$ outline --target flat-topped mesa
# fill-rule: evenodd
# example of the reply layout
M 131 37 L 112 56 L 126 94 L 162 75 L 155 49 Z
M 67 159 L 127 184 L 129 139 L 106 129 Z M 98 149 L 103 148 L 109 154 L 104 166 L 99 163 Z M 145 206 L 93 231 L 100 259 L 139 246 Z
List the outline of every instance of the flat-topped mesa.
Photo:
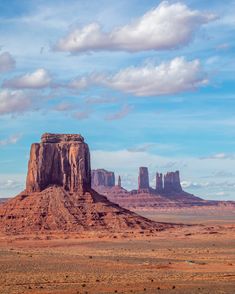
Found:
M 180 179 L 179 171 L 175 171 L 177 172 L 169 172 L 165 175 L 164 176 L 164 191 L 165 193 L 174 192 L 181 192 L 183 191 L 181 186 Z
M 41 143 L 53 143 L 70 142 L 84 142 L 84 138 L 79 134 L 58 134 L 46 133 L 41 136 Z
M 115 186 L 115 176 L 114 172 L 108 171 L 104 169 L 97 169 L 91 171 L 91 178 L 92 186 L 93 188 L 100 187 L 110 187 L 108 188 Z
M 148 168 L 146 167 L 140 167 L 139 170 L 138 185 L 138 189 L 139 191 L 148 190 L 149 188 L 149 179 Z
M 84 138 L 78 134 L 51 134 L 47 133 L 42 135 L 40 143 L 35 143 L 31 145 L 30 157 L 28 165 L 28 171 L 26 183 L 26 192 L 39 192 L 52 185 L 62 186 L 66 191 L 84 193 L 90 190 L 91 186 L 90 154 L 88 145 L 84 142 Z
M 162 193 L 164 188 L 163 187 L 163 177 L 162 173 L 158 173 L 157 171 L 156 176 L 156 192 L 158 193 Z

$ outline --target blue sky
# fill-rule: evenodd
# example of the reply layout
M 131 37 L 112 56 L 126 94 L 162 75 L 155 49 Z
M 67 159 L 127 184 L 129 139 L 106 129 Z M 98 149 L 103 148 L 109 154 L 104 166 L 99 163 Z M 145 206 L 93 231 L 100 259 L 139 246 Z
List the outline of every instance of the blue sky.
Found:
M 137 184 L 137 170 L 140 165 L 149 166 L 151 182 L 154 186 L 154 175 L 156 171 L 164 172 L 179 169 L 181 173 L 181 181 L 186 190 L 208 199 L 235 200 L 235 127 L 235 38 L 235 0 L 227 0 L 226 5 L 221 1 L 200 1 L 196 0 L 180 1 L 94 1 L 23 1 L 0 1 L 0 197 L 14 196 L 24 188 L 30 144 L 39 141 L 42 133 L 46 132 L 81 133 L 89 144 L 92 156 L 92 167 L 110 169 L 121 175 L 126 188 L 135 188 Z

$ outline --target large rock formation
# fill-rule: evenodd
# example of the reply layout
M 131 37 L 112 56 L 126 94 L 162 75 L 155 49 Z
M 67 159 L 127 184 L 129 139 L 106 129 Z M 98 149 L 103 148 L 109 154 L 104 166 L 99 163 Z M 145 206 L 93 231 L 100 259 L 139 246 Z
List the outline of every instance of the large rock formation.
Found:
M 174 171 L 176 172 L 169 172 L 165 175 L 164 176 L 164 193 L 177 192 L 179 192 L 178 193 L 183 191 L 181 185 L 180 180 L 179 171 Z
M 156 192 L 160 194 L 162 193 L 164 189 L 163 186 L 163 177 L 162 173 L 156 173 Z
M 138 190 L 140 191 L 144 190 L 148 190 L 149 188 L 149 179 L 148 168 L 146 167 L 141 167 L 139 168 L 138 185 Z
M 123 188 L 119 188 L 119 185 L 111 189 L 107 189 L 101 188 L 97 191 L 104 195 L 110 200 L 118 204 L 123 207 L 133 210 L 151 209 L 166 208 L 172 208 L 200 206 L 204 205 L 208 205 L 208 203 L 202 199 L 184 191 L 183 191 L 181 186 L 180 181 L 179 171 L 173 172 L 168 172 L 165 176 L 161 173 L 156 173 L 156 188 L 154 189 L 149 186 L 148 169 L 145 167 L 140 167 L 139 172 L 139 183 L 138 190 L 127 191 Z
M 118 183 L 117 185 L 120 189 L 122 187 L 120 174 L 118 177 Z
M 123 208 L 109 201 L 103 196 L 91 189 L 91 177 L 89 149 L 81 135 L 66 135 L 44 134 L 39 144 L 33 144 L 31 148 L 30 158 L 29 162 L 26 189 L 16 197 L 8 201 L 0 206 L 0 231 L 9 234 L 32 234 L 36 232 L 76 232 L 93 231 L 118 232 L 138 230 L 161 230 L 172 226 L 153 222 Z
M 96 189 L 95 188 L 100 186 L 107 187 L 111 187 L 115 186 L 115 177 L 114 172 L 111 172 L 104 169 L 97 169 L 91 171 L 91 178 L 92 188 Z
M 57 185 L 62 187 L 67 191 L 84 193 L 90 186 L 91 181 L 90 166 L 90 158 L 88 146 L 84 142 L 84 138 L 80 135 L 68 135 L 44 134 L 41 139 L 41 143 L 35 143 L 31 145 L 30 157 L 28 167 L 28 173 L 26 183 L 26 190 L 28 193 L 33 192 L 39 192 L 51 185 Z

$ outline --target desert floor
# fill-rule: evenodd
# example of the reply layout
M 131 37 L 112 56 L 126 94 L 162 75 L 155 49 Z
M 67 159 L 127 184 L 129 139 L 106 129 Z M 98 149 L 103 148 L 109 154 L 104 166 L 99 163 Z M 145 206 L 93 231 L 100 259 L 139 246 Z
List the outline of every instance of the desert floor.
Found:
M 191 226 L 160 232 L 153 236 L 140 234 L 133 236 L 121 234 L 106 236 L 100 233 L 87 236 L 69 235 L 70 236 L 48 235 L 8 237 L 0 236 L 0 293 L 52 293 L 56 294 L 85 293 L 216 293 L 235 293 L 235 226 L 234 211 L 223 215 L 201 211 L 196 213 L 180 211 L 176 213 L 160 211 L 162 212 L 140 212 L 144 215 L 160 221 L 183 222 L 190 224 Z M 202 225 L 192 225 L 198 223 Z

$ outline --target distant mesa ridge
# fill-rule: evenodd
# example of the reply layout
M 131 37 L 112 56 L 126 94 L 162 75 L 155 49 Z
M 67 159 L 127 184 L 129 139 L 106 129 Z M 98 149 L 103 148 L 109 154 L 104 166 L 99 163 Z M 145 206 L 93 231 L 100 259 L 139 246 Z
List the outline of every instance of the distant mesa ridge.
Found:
M 107 187 L 111 187 L 115 186 L 115 177 L 114 172 L 111 172 L 104 169 L 97 169 L 91 171 L 91 179 L 92 187 L 97 187 L 102 186 Z
M 104 195 L 110 200 L 118 204 L 123 207 L 133 210 L 166 207 L 186 207 L 208 205 L 209 203 L 198 197 L 183 190 L 180 181 L 180 174 L 178 170 L 169 172 L 163 174 L 156 171 L 156 183 L 154 188 L 150 186 L 148 167 L 139 167 L 138 184 L 138 188 L 135 190 L 128 191 L 121 186 L 121 179 L 119 175 L 118 180 L 118 184 L 114 186 L 114 180 L 111 185 L 107 185 L 104 181 L 100 186 L 97 181 L 94 183 L 94 177 L 92 177 L 92 186 L 95 190 Z M 101 172 L 104 178 L 108 178 L 111 174 L 115 179 L 115 176 L 113 172 L 100 169 L 91 172 L 96 174 Z M 210 204 L 214 204 L 216 203 L 211 201 Z
M 139 167 L 138 184 L 138 189 L 133 191 L 137 191 L 139 193 L 155 193 L 162 194 L 179 193 L 183 192 L 183 190 L 180 181 L 180 175 L 179 171 L 172 172 L 168 172 L 164 175 L 161 173 L 156 172 L 156 185 L 155 189 L 150 187 L 149 180 L 149 173 L 147 167 Z M 94 189 L 105 188 L 110 188 L 115 187 L 115 176 L 114 172 L 103 169 L 95 169 L 97 170 L 92 170 L 91 175 L 92 175 L 91 180 L 92 186 Z M 118 179 L 117 187 L 122 188 L 121 183 L 121 178 L 119 174 Z

